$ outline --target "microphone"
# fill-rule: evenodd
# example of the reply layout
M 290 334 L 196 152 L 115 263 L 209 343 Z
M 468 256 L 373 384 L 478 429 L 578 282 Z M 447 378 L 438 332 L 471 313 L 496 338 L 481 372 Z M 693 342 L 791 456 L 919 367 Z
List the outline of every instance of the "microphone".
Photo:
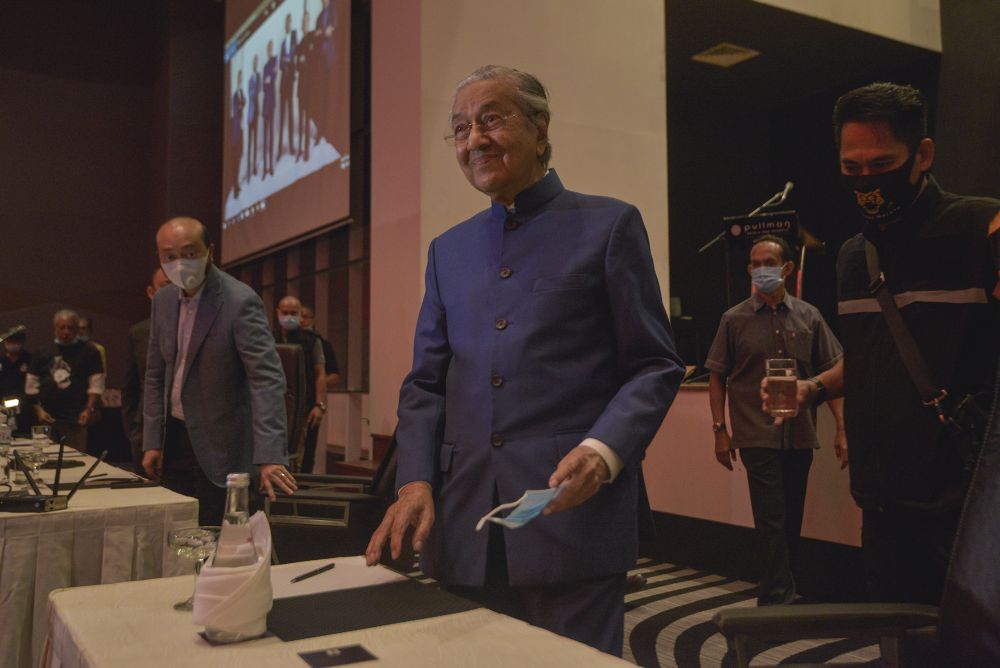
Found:
M 787 181 L 785 184 L 783 189 L 777 202 L 775 203 L 781 203 L 786 200 L 788 195 L 793 188 L 795 184 L 791 181 Z
M 15 335 L 26 331 L 26 327 L 22 324 L 11 327 L 11 328 L 6 331 L 0 334 L 0 343 L 11 337 Z

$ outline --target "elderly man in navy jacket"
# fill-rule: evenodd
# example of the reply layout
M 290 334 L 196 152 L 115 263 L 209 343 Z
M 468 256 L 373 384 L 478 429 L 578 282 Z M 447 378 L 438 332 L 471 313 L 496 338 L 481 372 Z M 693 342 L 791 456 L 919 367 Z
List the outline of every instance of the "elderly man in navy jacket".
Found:
M 477 599 L 492 608 L 618 655 L 622 650 L 625 574 L 637 557 L 637 481 L 644 452 L 661 423 L 682 378 L 682 365 L 675 351 L 641 216 L 634 205 L 565 190 L 555 172 L 549 170 L 548 105 L 546 90 L 533 76 L 504 67 L 486 66 L 459 83 L 451 114 L 451 135 L 458 162 L 471 185 L 491 198 L 491 207 L 444 233 L 430 244 L 425 292 L 415 336 L 413 369 L 403 383 L 399 402 L 397 499 L 374 534 L 366 552 L 369 565 L 377 562 L 387 541 L 398 558 L 406 530 L 414 526 L 413 547 L 420 552 L 423 570 L 455 591 Z M 517 500 L 526 489 L 565 486 L 543 516 L 518 530 L 475 531 L 476 521 L 497 503 Z

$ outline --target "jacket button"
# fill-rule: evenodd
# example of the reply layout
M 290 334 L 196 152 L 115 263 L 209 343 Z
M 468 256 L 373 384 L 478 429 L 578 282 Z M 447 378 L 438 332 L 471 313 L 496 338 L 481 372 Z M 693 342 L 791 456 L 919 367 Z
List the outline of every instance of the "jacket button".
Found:
M 499 275 L 503 279 L 507 279 L 513 274 L 512 270 L 508 267 L 504 267 L 500 269 Z
M 498 330 L 502 330 L 506 329 L 508 325 L 508 320 L 501 318 L 495 321 L 495 328 Z
M 519 223 L 513 220 L 506 220 L 504 224 L 505 230 L 511 231 L 515 230 L 519 227 Z
M 491 442 L 492 446 L 497 448 L 502 446 L 504 441 L 503 436 L 497 433 L 493 433 L 491 436 Z
M 500 387 L 504 384 L 505 380 L 502 376 L 498 375 L 494 375 L 491 379 L 491 385 L 496 388 Z

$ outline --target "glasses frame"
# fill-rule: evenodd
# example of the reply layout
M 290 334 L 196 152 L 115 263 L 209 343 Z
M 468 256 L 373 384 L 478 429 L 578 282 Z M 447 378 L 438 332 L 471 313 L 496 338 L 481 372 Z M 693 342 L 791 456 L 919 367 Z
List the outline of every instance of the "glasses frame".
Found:
M 468 123 L 468 135 L 464 138 L 457 137 L 457 132 L 443 136 L 445 141 L 449 146 L 458 146 L 466 144 L 471 134 L 473 128 L 479 127 L 481 133 L 490 133 L 504 128 L 510 119 L 522 115 L 518 112 L 514 112 L 506 115 L 498 115 L 498 124 L 493 127 L 486 127 L 487 124 L 474 122 Z

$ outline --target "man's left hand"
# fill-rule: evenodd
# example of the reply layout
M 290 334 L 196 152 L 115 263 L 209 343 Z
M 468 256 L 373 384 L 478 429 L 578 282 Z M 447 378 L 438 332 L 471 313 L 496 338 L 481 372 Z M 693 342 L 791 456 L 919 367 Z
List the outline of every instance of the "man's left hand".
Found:
M 280 488 L 286 495 L 292 495 L 298 488 L 296 481 L 289 471 L 282 465 L 278 464 L 264 464 L 259 466 L 260 478 L 260 489 L 265 492 L 271 501 L 277 500 L 274 490 L 275 487 Z
M 307 423 L 310 428 L 318 427 L 324 415 L 324 411 L 318 406 L 314 406 L 307 417 Z
M 549 481 L 550 489 L 564 484 L 563 490 L 544 511 L 545 516 L 578 506 L 597 493 L 603 483 L 609 479 L 610 473 L 607 463 L 594 449 L 582 445 L 576 447 L 561 460 Z
M 840 462 L 840 469 L 843 470 L 849 465 L 848 448 L 848 444 L 846 434 L 844 430 L 838 429 L 835 436 L 834 443 L 834 451 L 837 458 Z
M 80 414 L 78 418 L 78 424 L 81 426 L 86 426 L 90 423 L 92 415 L 90 408 L 85 408 Z

